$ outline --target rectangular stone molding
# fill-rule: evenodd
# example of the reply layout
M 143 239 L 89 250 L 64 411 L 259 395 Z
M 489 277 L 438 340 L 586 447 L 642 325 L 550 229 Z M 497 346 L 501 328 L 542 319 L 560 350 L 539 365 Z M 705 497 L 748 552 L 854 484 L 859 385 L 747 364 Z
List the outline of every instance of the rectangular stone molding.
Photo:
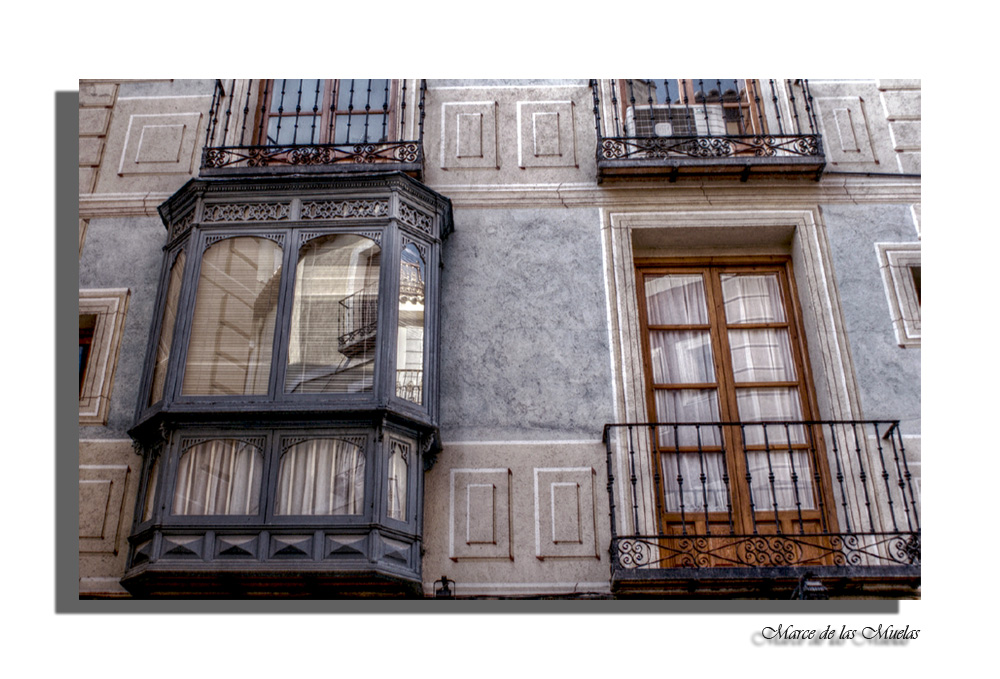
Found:
M 578 167 L 574 126 L 574 101 L 522 101 L 517 103 L 518 147 L 518 163 L 521 168 L 534 167 Z
M 451 102 L 442 104 L 442 120 L 441 169 L 478 168 L 499 169 L 498 136 L 498 105 L 496 101 L 487 102 Z
M 449 558 L 455 561 L 462 559 L 494 559 L 513 560 L 511 508 L 511 469 L 452 469 L 450 475 L 450 492 L 449 513 L 450 517 Z
M 104 553 L 117 554 L 122 546 L 121 521 L 125 508 L 125 491 L 130 470 L 128 465 L 79 465 L 79 548 L 81 553 Z
M 597 540 L 595 504 L 595 483 L 596 471 L 592 468 L 534 468 L 535 517 L 535 547 L 536 557 L 541 560 L 548 558 L 599 558 Z
M 920 302 L 910 268 L 921 266 L 921 247 L 919 243 L 876 243 L 875 246 L 890 312 L 891 319 L 897 342 L 900 347 L 919 347 L 921 342 L 921 325 Z
M 828 163 L 835 165 L 839 163 L 864 163 L 877 164 L 878 160 L 875 154 L 869 128 L 864 100 L 856 96 L 848 97 L 816 97 L 815 102 Z
M 128 289 L 107 289 L 103 290 L 79 290 L 79 312 L 80 316 L 91 315 L 96 317 L 90 349 L 79 399 L 79 424 L 107 424 L 110 399 L 130 294 Z
M 202 116 L 200 112 L 156 114 L 135 114 L 130 117 L 118 170 L 119 175 L 136 174 L 162 174 L 169 173 L 190 174 L 195 171 L 199 151 L 197 144 Z

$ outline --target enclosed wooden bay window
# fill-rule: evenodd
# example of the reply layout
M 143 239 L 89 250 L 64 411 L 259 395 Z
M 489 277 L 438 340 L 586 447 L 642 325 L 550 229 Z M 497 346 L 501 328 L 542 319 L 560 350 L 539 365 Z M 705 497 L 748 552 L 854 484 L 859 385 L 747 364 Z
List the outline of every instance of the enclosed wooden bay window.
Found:
M 137 595 L 161 595 L 178 592 L 235 595 L 263 586 L 285 593 L 405 593 L 419 587 L 423 469 L 431 464 L 438 448 L 437 409 L 438 270 L 441 244 L 451 228 L 449 203 L 407 176 L 397 173 L 366 181 L 337 177 L 318 182 L 291 178 L 192 181 L 161 208 L 169 233 L 143 391 L 132 433 L 145 459 L 128 572 L 122 583 Z M 201 577 L 225 573 L 224 581 Z

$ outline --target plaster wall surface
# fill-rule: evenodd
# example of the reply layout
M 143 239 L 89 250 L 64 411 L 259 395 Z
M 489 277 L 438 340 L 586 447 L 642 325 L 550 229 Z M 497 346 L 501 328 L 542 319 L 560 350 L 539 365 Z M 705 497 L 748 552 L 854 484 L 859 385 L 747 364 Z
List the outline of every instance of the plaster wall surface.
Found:
M 443 248 L 441 370 L 441 425 L 443 442 L 506 440 L 600 439 L 601 426 L 613 418 L 609 353 L 598 214 L 592 209 L 455 210 L 455 231 Z
M 921 352 L 917 347 L 898 347 L 874 244 L 878 242 L 916 243 L 918 237 L 909 205 L 868 205 L 828 204 L 821 206 L 828 233 L 847 335 L 849 339 L 864 416 L 868 418 L 900 419 L 903 434 L 920 435 Z
M 87 426 L 80 429 L 81 438 L 125 438 L 133 420 L 152 317 L 162 259 L 162 249 L 166 235 L 161 221 L 155 217 L 93 218 L 88 225 L 86 241 L 80 258 L 79 286 L 84 289 L 129 288 L 130 298 L 112 392 L 107 426 Z

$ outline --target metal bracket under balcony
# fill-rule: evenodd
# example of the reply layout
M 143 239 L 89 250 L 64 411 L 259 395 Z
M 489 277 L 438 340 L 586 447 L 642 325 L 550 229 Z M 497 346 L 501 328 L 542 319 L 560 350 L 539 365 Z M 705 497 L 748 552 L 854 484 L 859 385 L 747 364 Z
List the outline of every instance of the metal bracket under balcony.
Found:
M 597 164 L 599 180 L 632 177 L 666 178 L 673 182 L 682 176 L 730 176 L 745 181 L 752 175 L 805 175 L 818 179 L 826 163 L 807 81 L 709 80 L 672 80 L 627 80 L 591 81 L 597 131 Z

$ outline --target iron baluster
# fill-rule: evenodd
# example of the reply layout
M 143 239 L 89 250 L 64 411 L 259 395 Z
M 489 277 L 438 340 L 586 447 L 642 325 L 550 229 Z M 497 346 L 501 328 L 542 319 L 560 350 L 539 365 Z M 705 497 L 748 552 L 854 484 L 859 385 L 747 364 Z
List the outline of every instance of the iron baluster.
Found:
M 630 480 L 632 488 L 633 516 L 633 534 L 638 535 L 639 533 L 638 508 L 637 483 L 637 476 L 635 468 L 634 451 L 634 444 L 632 427 L 628 427 L 629 454 Z
M 612 115 L 613 116 L 614 128 L 614 137 L 621 137 L 621 132 L 620 114 L 617 96 L 618 86 L 618 80 L 611 80 L 611 87 Z M 601 81 L 594 81 L 598 83 Z M 595 92 L 595 98 L 597 95 Z
M 662 482 L 661 477 L 662 454 L 660 451 L 660 442 L 659 433 L 652 423 L 649 427 L 650 440 L 653 453 L 653 460 L 654 490 L 657 501 L 665 505 L 666 499 L 665 491 L 661 487 Z
M 299 78 L 299 81 L 296 99 L 295 114 L 293 126 L 293 135 L 292 144 L 294 145 L 298 144 L 297 135 L 301 110 L 302 91 L 304 80 Z
M 614 487 L 614 478 L 612 458 L 611 436 L 612 434 L 607 424 L 604 429 L 604 436 L 606 445 L 607 483 L 607 488 L 609 496 L 609 515 L 610 521 L 611 543 L 610 553 L 612 568 L 618 566 L 617 549 L 617 531 L 615 510 Z
M 765 132 L 765 126 L 763 114 L 763 107 L 761 102 L 759 82 L 757 79 L 753 79 L 748 82 L 752 83 L 755 106 L 757 113 L 759 129 L 755 132 L 762 136 Z
M 706 534 L 711 534 L 709 518 L 707 484 L 707 477 L 705 469 L 700 423 L 696 428 L 697 445 L 700 469 L 700 479 L 702 487 L 703 503 L 704 514 L 706 530 Z
M 865 471 L 860 444 L 860 440 L 857 434 L 857 424 L 852 422 L 851 427 L 855 442 L 855 450 L 860 470 L 859 477 L 864 493 L 865 499 L 865 503 L 869 520 L 869 532 L 874 534 L 875 530 L 870 497 L 867 485 L 867 475 Z
M 321 98 L 321 86 L 323 82 L 321 79 L 317 79 L 313 105 L 313 119 L 311 127 L 310 140 L 310 144 L 317 143 L 319 140 L 317 136 L 316 129 L 317 120 L 319 120 L 319 109 Z
M 348 104 L 348 111 L 346 133 L 346 137 L 343 141 L 343 143 L 351 143 L 351 127 L 353 119 L 354 99 L 354 90 L 355 80 L 353 79 L 349 79 L 350 84 Z
M 782 123 L 782 119 L 780 109 L 777 93 L 775 87 L 775 82 L 773 78 L 769 80 L 772 96 L 772 101 L 775 111 L 776 121 L 778 125 L 778 129 L 779 135 L 784 135 L 784 131 Z
M 267 118 L 267 111 L 269 104 L 269 86 L 272 80 L 264 80 L 264 88 L 261 101 L 261 111 L 256 140 L 263 145 L 266 144 L 266 138 L 264 130 L 265 121 Z
M 389 86 L 390 80 L 386 78 L 383 96 L 382 135 L 381 141 L 387 141 L 387 129 L 390 93 Z
M 363 143 L 369 143 L 369 119 L 371 107 L 372 80 L 368 78 L 366 94 L 365 111 L 364 124 Z
M 233 101 L 236 79 L 233 79 L 229 94 L 226 112 L 225 115 L 225 120 L 223 132 L 223 144 L 227 144 L 228 140 L 228 133 Z
M 796 134 L 801 134 L 801 129 L 796 101 L 794 93 L 794 88 L 791 80 L 786 78 L 786 86 L 788 93 L 789 104 L 794 117 Z
M 708 98 L 704 90 L 704 79 L 698 79 L 699 87 L 699 93 L 695 95 L 695 102 L 697 103 L 699 96 L 701 100 L 706 128 L 707 136 L 713 136 L 711 126 L 709 123 L 709 118 L 707 106 L 707 100 Z M 697 126 L 695 132 L 697 135 Z
M 253 81 L 249 81 L 247 87 L 245 103 L 243 111 L 243 118 L 241 127 L 239 145 L 242 146 L 245 142 L 245 137 L 246 125 L 250 109 L 250 102 L 252 86 Z
M 815 110 L 813 104 L 813 98 L 810 90 L 808 86 L 808 80 L 804 79 L 802 81 L 802 85 L 804 96 L 804 105 L 811 134 L 817 134 L 817 129 L 815 117 Z
M 898 428 L 897 423 L 892 423 L 887 431 L 882 437 L 883 440 L 889 440 L 891 444 L 896 471 L 897 484 L 900 490 L 904 512 L 906 519 L 908 530 L 912 531 L 914 530 L 910 515 L 910 507 L 907 503 L 907 491 L 906 486 L 908 481 L 909 471 L 905 472 L 908 479 L 904 480 L 903 470 L 900 465 L 900 458 L 895 439 L 894 433 Z
M 790 463 L 790 475 L 800 528 L 800 534 L 804 534 L 804 524 L 801 507 L 801 499 L 798 487 L 798 477 L 795 466 L 795 453 L 792 447 L 791 436 L 789 425 L 786 421 L 784 425 Z
M 224 96 L 224 89 L 221 79 L 217 79 L 215 85 L 212 101 L 210 107 L 210 112 L 207 131 L 206 132 L 206 138 L 210 143 L 206 145 L 219 145 L 214 137 L 216 130 L 218 119 L 218 109 L 221 105 L 221 97 Z
M 283 79 L 281 82 L 281 90 L 277 112 L 278 112 L 277 123 L 273 142 L 276 146 L 279 143 L 281 128 L 283 118 L 282 117 L 284 110 L 284 104 L 285 92 L 287 80 Z
M 850 525 L 850 514 L 847 504 L 847 497 L 844 485 L 844 477 L 840 462 L 840 454 L 837 448 L 837 438 L 833 423 L 829 424 L 833 449 L 833 458 L 835 462 L 836 472 L 836 477 L 840 490 L 842 508 L 845 519 L 846 527 L 848 533 L 852 532 Z
M 597 142 L 597 158 L 600 159 L 601 155 L 602 142 L 603 140 L 602 136 L 600 108 L 600 102 L 598 92 L 598 80 L 591 79 L 590 83 L 594 105 L 595 126 Z
M 878 453 L 882 470 L 881 474 L 886 491 L 888 508 L 894 531 L 898 530 L 897 523 L 894 511 L 894 503 L 891 490 L 890 481 L 890 475 L 886 467 L 879 431 L 878 423 L 874 423 L 874 427 L 876 438 L 876 446 Z
M 720 451 L 723 468 L 723 475 L 722 479 L 724 484 L 728 521 L 730 534 L 735 534 L 735 529 L 733 519 L 733 508 L 729 482 L 728 465 L 725 444 L 725 436 L 722 425 L 717 425 L 718 429 L 717 435 L 721 445 L 721 451 Z
M 399 108 L 400 112 L 399 117 L 400 121 L 399 130 L 399 139 L 402 140 L 406 139 L 405 132 L 406 104 L 407 84 L 407 79 L 402 79 L 401 96 L 400 104 Z
M 677 492 L 681 517 L 682 536 L 687 534 L 686 526 L 685 505 L 684 499 L 683 476 L 680 466 L 680 456 L 678 430 L 678 425 L 674 423 L 674 447 L 675 465 L 677 469 L 677 478 L 678 490 Z
M 768 470 L 768 479 L 771 491 L 772 505 L 777 533 L 781 533 L 781 526 L 778 511 L 778 501 L 775 483 L 775 476 L 773 470 L 771 456 L 771 450 L 769 442 L 766 423 L 761 423 L 764 440 L 764 447 Z
M 818 425 L 811 424 L 806 426 L 805 430 L 808 434 L 809 458 L 813 470 L 812 479 L 812 494 L 818 506 L 820 515 L 821 527 L 824 532 L 828 532 L 829 528 L 825 512 L 826 502 L 820 464 L 821 464 L 817 454 L 816 435 L 813 428 Z M 822 436 L 821 428 L 818 435 Z
M 333 144 L 338 142 L 335 136 L 335 132 L 336 112 L 339 106 L 339 100 L 341 93 L 341 84 L 343 80 L 332 80 L 330 103 L 329 104 L 327 141 Z
M 752 486 L 752 475 L 750 469 L 746 438 L 745 425 L 742 421 L 739 425 L 740 429 L 742 448 L 744 458 L 745 470 L 745 478 L 747 486 L 749 505 L 749 510 L 752 522 L 753 532 L 754 535 L 758 534 L 758 530 L 756 518 L 756 512 Z
M 911 476 L 906 459 L 905 451 L 903 443 L 903 439 L 901 431 L 897 423 L 895 431 L 899 439 L 900 456 L 902 460 L 905 474 L 906 483 L 909 490 L 910 497 L 913 510 L 914 521 L 916 525 L 916 530 L 920 531 L 919 514 L 916 502 L 916 497 L 913 490 L 911 482 Z

